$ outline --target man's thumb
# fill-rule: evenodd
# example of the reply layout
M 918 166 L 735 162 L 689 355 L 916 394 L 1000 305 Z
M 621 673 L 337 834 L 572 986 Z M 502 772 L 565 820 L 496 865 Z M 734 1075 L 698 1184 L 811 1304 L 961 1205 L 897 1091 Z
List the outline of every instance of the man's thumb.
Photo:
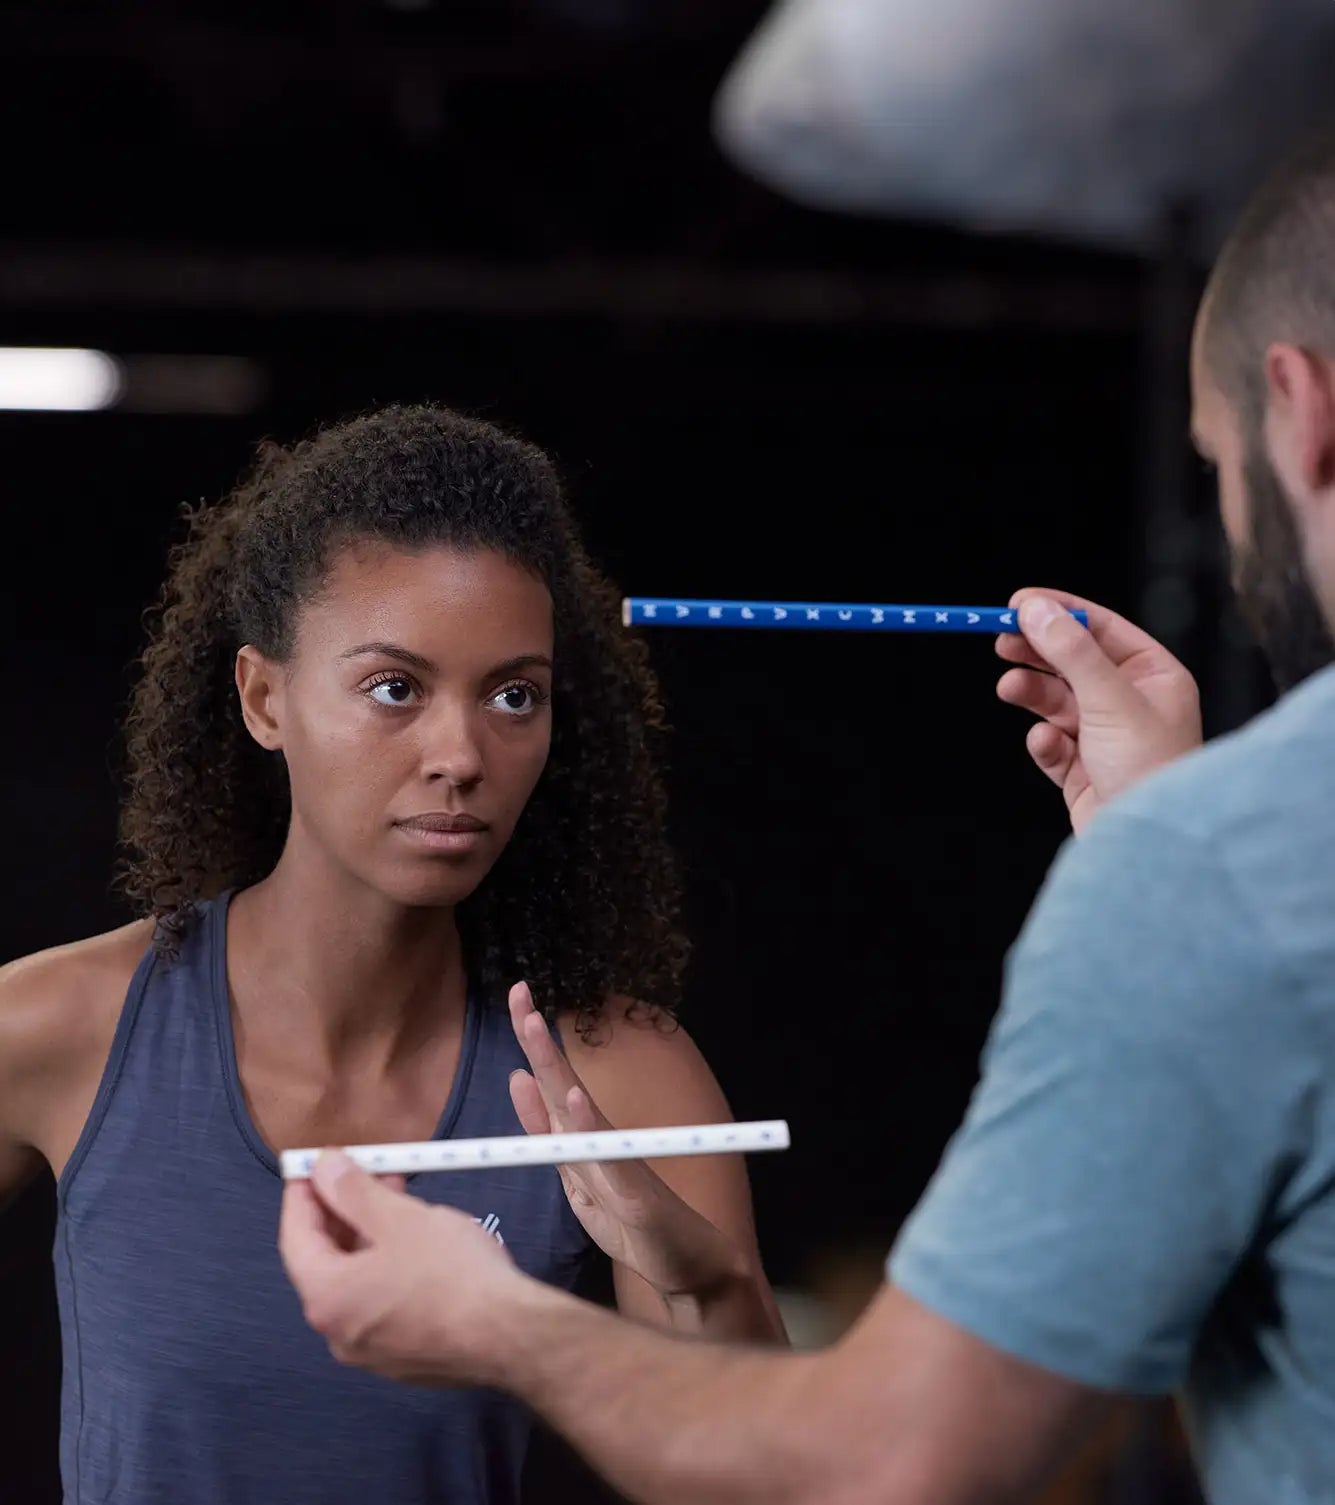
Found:
M 1081 713 L 1112 711 L 1126 703 L 1128 687 L 1089 629 L 1084 626 L 1063 606 L 1047 597 L 1035 596 L 1024 601 L 1019 608 L 1019 622 L 1026 639 L 1046 661 L 1070 686 Z
M 365 1171 L 349 1156 L 338 1150 L 326 1150 L 318 1156 L 311 1172 L 311 1180 L 322 1202 L 355 1233 L 371 1243 L 375 1234 L 393 1214 L 397 1195 Z

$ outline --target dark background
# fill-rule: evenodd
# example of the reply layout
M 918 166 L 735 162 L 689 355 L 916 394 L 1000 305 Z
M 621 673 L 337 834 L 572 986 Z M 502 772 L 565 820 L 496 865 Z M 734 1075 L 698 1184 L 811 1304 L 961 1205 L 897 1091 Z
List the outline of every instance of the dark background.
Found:
M 390 399 L 441 400 L 519 428 L 559 457 L 596 557 L 634 593 L 999 603 L 1022 583 L 1062 584 L 1142 618 L 1174 570 L 1187 578 L 1197 614 L 1159 623 L 1203 678 L 1215 728 L 1239 720 L 1264 697 L 1253 661 L 1219 628 L 1208 493 L 1186 470 L 1183 337 L 1199 272 L 1166 253 L 1144 260 L 800 210 L 748 181 L 717 154 L 707 121 L 717 82 L 764 7 L 753 0 L 450 4 L 407 13 L 366 3 L 140 4 L 9 6 L 0 18 L 0 120 L 10 143 L 0 215 L 0 344 L 89 345 L 134 358 L 206 354 L 253 360 L 265 390 L 240 414 L 154 413 L 151 394 L 105 414 L 0 414 L 5 562 L 6 807 L 3 872 L 5 959 L 106 928 L 125 918 L 109 889 L 116 804 L 116 726 L 180 504 L 223 492 L 262 435 L 292 438 L 311 425 Z M 800 1290 L 831 1251 L 885 1251 L 961 1116 L 997 993 L 1001 960 L 1067 827 L 1060 799 L 1027 762 L 1022 715 L 994 701 L 995 662 L 986 639 L 664 634 L 651 641 L 676 731 L 671 787 L 698 951 L 685 1016 L 742 1117 L 787 1116 L 794 1148 L 753 1168 L 761 1240 L 776 1283 Z M 52 1194 L 39 1186 L 0 1226 L 0 1384 L 7 1381 L 0 1500 L 51 1500 L 57 1348 L 48 1262 Z M 1188 540 L 1146 552 L 1165 498 L 1189 521 Z

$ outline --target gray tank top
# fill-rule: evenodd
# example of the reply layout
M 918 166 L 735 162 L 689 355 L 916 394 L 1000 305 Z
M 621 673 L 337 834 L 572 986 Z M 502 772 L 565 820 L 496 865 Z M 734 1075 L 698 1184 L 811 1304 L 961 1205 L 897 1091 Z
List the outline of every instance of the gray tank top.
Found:
M 530 1422 L 521 1407 L 493 1392 L 413 1389 L 337 1363 L 305 1321 L 277 1254 L 276 1234 L 282 1186 L 277 1163 L 250 1120 L 238 1078 L 226 982 L 226 898 L 204 903 L 175 963 L 146 954 L 133 979 L 89 1119 L 59 1183 L 55 1262 L 63 1341 L 61 1469 L 67 1505 L 504 1505 L 516 1501 Z M 552 1284 L 573 1288 L 590 1247 L 551 1166 L 413 1177 L 408 1185 L 424 1200 L 461 1207 L 501 1239 L 524 1270 Z M 470 998 L 458 1071 L 435 1136 L 462 1138 L 520 1132 L 508 1094 L 508 1074 L 524 1063 L 504 1010 Z

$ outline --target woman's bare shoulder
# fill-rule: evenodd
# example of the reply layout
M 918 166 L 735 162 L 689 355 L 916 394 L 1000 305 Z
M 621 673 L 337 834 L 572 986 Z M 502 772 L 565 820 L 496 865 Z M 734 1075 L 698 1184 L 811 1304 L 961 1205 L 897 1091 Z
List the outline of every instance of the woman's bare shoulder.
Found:
M 152 938 L 152 921 L 140 921 L 106 933 L 25 956 L 0 967 L 0 1086 L 18 1090 L 37 1076 L 47 1079 L 67 1065 L 77 1068 L 90 1053 L 107 1053 L 130 981 Z
M 618 1127 L 686 1122 L 723 1122 L 731 1118 L 727 1102 L 705 1058 L 684 1028 L 671 1016 L 642 1002 L 615 996 L 608 1001 L 599 1019 L 585 1035 L 578 1032 L 574 1015 L 563 1015 L 558 1022 L 563 1047 L 572 1067 L 589 1088 L 597 1104 Z

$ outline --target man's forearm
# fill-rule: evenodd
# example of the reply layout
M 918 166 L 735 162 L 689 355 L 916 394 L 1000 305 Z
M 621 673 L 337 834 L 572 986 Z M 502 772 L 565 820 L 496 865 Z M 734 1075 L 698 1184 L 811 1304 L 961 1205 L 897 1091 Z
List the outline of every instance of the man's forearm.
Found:
M 835 1500 L 829 1459 L 821 1456 L 822 1433 L 804 1418 L 813 1358 L 686 1341 L 621 1319 L 549 1288 L 530 1284 L 512 1310 L 498 1316 L 493 1374 L 487 1380 L 518 1396 L 559 1431 L 624 1494 L 643 1505 L 738 1505 Z

